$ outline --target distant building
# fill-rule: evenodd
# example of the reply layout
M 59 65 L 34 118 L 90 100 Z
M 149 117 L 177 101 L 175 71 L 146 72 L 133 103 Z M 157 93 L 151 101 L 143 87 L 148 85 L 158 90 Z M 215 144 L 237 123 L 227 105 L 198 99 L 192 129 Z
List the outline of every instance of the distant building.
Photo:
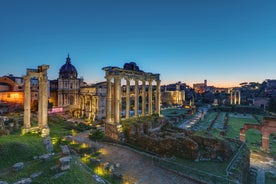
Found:
M 24 81 L 23 77 L 17 77 L 12 75 L 8 75 L 6 76 L 0 77 L 0 103 L 5 103 L 13 105 L 23 105 L 24 101 Z M 38 99 L 38 79 L 34 78 L 32 78 L 31 81 L 31 102 L 32 106 L 34 106 Z
M 87 85 L 82 78 L 78 78 L 78 73 L 76 67 L 71 63 L 71 59 L 68 54 L 68 56 L 66 59 L 66 64 L 62 65 L 59 71 L 59 78 L 56 80 L 50 80 L 50 97 L 49 102 L 53 104 L 53 108 L 58 109 L 62 109 L 62 111 L 69 112 L 76 117 L 86 118 L 93 121 L 98 120 L 104 118 L 106 113 L 105 111 L 107 90 L 107 86 L 106 82 L 102 82 L 91 85 Z
M 184 83 L 178 82 L 178 83 L 166 85 L 162 86 L 161 94 L 162 98 L 161 97 L 162 104 L 166 106 L 167 105 L 171 106 L 172 105 L 185 105 L 185 92 L 186 84 Z
M 271 79 L 266 79 L 265 82 L 267 82 L 267 88 L 272 88 L 276 89 L 276 80 L 274 79 L 275 80 Z
M 60 68 L 59 73 L 59 77 L 57 80 L 57 87 L 58 106 L 68 110 L 74 108 L 78 108 L 80 87 L 84 86 L 83 79 L 79 78 L 78 77 L 78 73 L 74 65 L 71 64 L 71 59 L 68 53 L 68 57 L 66 59 L 66 63 Z M 51 87 L 56 87 L 55 81 L 54 83 L 53 81 Z
M 196 93 L 204 93 L 207 89 L 207 80 L 204 80 L 204 83 L 199 83 L 193 84 L 193 87 Z
M 253 101 L 253 105 L 260 108 L 265 109 L 267 108 L 269 101 L 269 99 L 267 98 L 257 97 L 259 98 L 254 98 Z

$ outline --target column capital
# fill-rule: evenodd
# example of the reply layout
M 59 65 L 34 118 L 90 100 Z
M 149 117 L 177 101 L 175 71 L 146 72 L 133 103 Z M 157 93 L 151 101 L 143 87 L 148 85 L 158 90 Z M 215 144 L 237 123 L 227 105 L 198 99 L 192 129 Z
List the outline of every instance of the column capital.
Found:
M 114 77 L 112 75 L 108 75 L 104 77 L 108 80 L 110 80 Z

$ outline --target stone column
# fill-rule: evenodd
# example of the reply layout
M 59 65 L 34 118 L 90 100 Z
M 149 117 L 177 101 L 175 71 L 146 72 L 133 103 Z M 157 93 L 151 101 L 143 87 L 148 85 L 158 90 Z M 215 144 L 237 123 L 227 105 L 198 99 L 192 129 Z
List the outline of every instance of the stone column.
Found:
M 241 95 L 239 90 L 238 93 L 238 103 L 240 106 Z
M 93 101 L 92 96 L 89 96 L 90 101 L 89 99 L 90 103 L 89 104 L 89 112 L 88 119 L 91 119 L 92 115 L 92 109 Z
M 234 91 L 234 104 L 237 104 L 237 91 Z
M 146 115 L 145 114 L 146 104 L 146 94 L 145 96 L 146 91 L 145 80 L 142 80 L 142 116 Z
M 121 83 L 120 79 L 121 80 L 119 76 L 115 76 L 114 78 L 115 92 L 115 99 L 114 114 L 114 123 L 120 123 L 120 116 L 121 118 L 120 112 L 121 114 L 120 110 L 121 94 Z
M 37 88 L 39 88 L 38 97 L 38 111 L 37 115 L 38 125 L 39 127 L 43 126 L 41 125 L 42 121 L 42 112 L 43 106 L 42 108 L 43 103 L 42 99 L 44 98 L 42 97 L 43 93 L 42 80 L 43 76 L 42 73 L 39 73 L 38 80 L 39 87 Z
M 264 131 L 263 133 L 262 131 L 262 147 L 263 151 L 268 152 L 269 148 L 269 138 L 270 134 L 268 132 Z
M 30 82 L 30 78 L 29 76 L 25 76 L 24 79 L 24 129 L 28 129 L 31 128 L 30 118 L 31 116 L 31 99 L 30 94 L 31 96 Z
M 156 82 L 156 112 L 159 116 L 160 114 L 160 82 L 162 81 L 158 80 Z
M 148 96 L 148 114 L 151 115 L 152 113 L 152 80 L 149 81 Z
M 81 94 L 79 97 L 79 102 L 78 106 L 79 110 L 78 118 L 82 117 L 81 116 L 82 107 L 81 100 Z
M 139 114 L 139 80 L 137 79 L 135 79 L 135 116 L 137 117 Z
M 242 128 L 240 130 L 240 140 L 244 142 L 245 142 L 245 130 L 246 129 Z
M 83 96 L 81 94 L 80 99 L 80 117 L 83 117 L 83 110 L 84 112 L 83 105 Z
M 39 96 L 42 98 L 41 101 L 42 105 L 41 110 L 42 108 L 41 113 L 41 126 L 44 127 L 48 127 L 47 123 L 48 119 L 48 80 L 47 73 L 44 73 L 42 77 L 41 85 L 40 86 L 42 89 L 42 95 Z
M 126 116 L 125 114 L 127 120 L 129 118 L 130 110 L 130 79 L 126 79 Z
M 112 121 L 111 118 L 112 111 L 111 108 L 112 95 L 111 90 L 112 89 L 111 84 L 111 78 L 113 77 L 109 76 L 106 76 L 107 82 L 107 90 L 106 105 L 106 122 L 109 123 Z
M 230 103 L 232 106 L 233 102 L 233 91 L 231 89 L 230 94 Z
M 61 95 L 59 91 L 58 92 L 58 106 L 61 106 Z

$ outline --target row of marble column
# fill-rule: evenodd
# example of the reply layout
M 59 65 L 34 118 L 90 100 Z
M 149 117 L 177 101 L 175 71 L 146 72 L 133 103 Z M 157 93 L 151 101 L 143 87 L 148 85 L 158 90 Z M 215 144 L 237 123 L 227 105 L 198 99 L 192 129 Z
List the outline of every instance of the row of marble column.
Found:
M 75 92 L 67 93 L 58 92 L 58 106 L 62 106 L 73 105 L 78 104 L 78 95 L 77 91 L 73 91 Z M 70 97 L 73 97 L 73 104 L 70 103 Z
M 96 115 L 97 107 L 97 97 L 89 95 L 87 96 L 82 96 L 84 95 L 80 96 L 80 115 L 81 117 L 85 117 L 85 116 L 89 119 L 90 119 L 94 120 Z M 87 110 L 86 104 L 87 106 L 87 102 L 89 102 L 89 106 Z M 90 100 L 85 100 L 88 98 Z M 88 111 L 88 115 L 87 113 Z
M 239 90 L 234 90 L 230 92 L 231 97 L 230 98 L 230 103 L 233 104 L 240 104 L 241 94 Z
M 112 87 L 111 81 L 113 77 L 114 79 L 114 123 L 119 123 L 121 118 L 121 107 L 120 109 L 122 99 L 121 98 L 122 94 L 121 85 L 121 77 L 119 76 L 107 76 L 107 91 L 106 118 L 108 123 L 112 122 L 112 91 L 111 93 Z M 138 109 L 139 111 L 139 79 L 134 79 L 135 83 L 134 93 L 135 91 L 134 116 L 136 116 L 136 118 L 139 114 Z M 126 119 L 130 117 L 130 79 L 126 79 Z M 152 101 L 153 103 L 152 96 L 152 84 L 153 80 L 149 80 L 148 83 L 148 113 L 150 116 L 153 112 Z M 145 116 L 146 114 L 146 81 L 141 79 L 142 83 L 142 111 L 141 116 Z M 156 112 L 154 113 L 160 114 L 160 80 L 156 80 L 156 104 L 155 102 L 156 108 Z

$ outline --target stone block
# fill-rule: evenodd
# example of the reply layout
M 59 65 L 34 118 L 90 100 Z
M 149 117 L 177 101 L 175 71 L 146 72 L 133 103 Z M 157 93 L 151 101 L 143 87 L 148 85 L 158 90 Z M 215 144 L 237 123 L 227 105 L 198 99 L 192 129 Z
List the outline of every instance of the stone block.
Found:
M 93 158 L 90 158 L 90 163 L 95 164 L 100 164 L 101 162 L 101 160 Z
M 15 164 L 12 166 L 13 171 L 18 171 L 24 168 L 24 163 L 23 162 L 19 162 Z
M 0 181 L 0 184 L 8 184 L 8 182 L 4 181 Z
M 39 158 L 40 159 L 46 162 L 46 161 L 50 161 L 51 157 L 51 154 L 43 154 L 45 155 L 40 155 Z
M 66 172 L 60 172 L 62 173 L 58 173 L 53 176 L 52 179 L 56 179 L 66 174 Z
M 59 167 L 61 171 L 67 170 L 70 169 L 70 165 L 72 158 L 71 156 L 65 156 L 67 157 L 63 157 L 59 159 Z
M 70 151 L 67 145 L 62 145 L 60 146 L 62 151 L 62 156 L 69 156 L 70 155 Z
M 97 182 L 98 183 L 105 184 L 105 182 L 102 178 L 95 174 L 94 173 L 93 177 Z
M 32 183 L 32 179 L 30 178 L 23 178 L 18 181 L 12 184 L 31 184 Z
M 36 172 L 30 175 L 30 178 L 33 179 L 38 177 L 44 172 L 40 171 L 38 172 Z
M 113 172 L 112 178 L 116 180 L 122 180 L 123 177 L 122 174 L 121 174 L 117 172 Z

